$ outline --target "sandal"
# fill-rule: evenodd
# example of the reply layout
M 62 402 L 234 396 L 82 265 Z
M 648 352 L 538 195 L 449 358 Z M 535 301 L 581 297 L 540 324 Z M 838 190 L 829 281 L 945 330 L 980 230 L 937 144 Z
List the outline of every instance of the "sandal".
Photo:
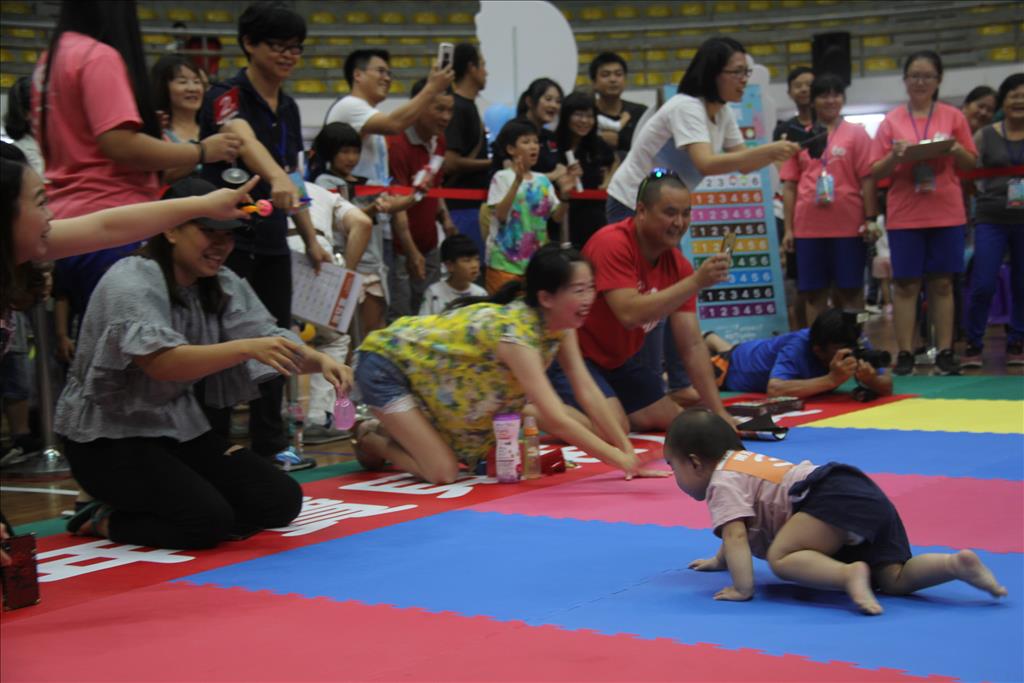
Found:
M 73 535 L 101 537 L 97 530 L 100 523 L 112 514 L 114 508 L 94 499 L 82 507 L 68 520 L 66 528 L 69 533 Z M 85 532 L 80 531 L 88 522 L 89 530 Z

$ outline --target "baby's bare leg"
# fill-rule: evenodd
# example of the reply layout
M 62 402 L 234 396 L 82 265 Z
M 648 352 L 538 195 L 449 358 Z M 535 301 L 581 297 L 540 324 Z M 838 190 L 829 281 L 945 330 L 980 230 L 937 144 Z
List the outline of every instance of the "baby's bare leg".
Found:
M 767 558 L 774 573 L 781 578 L 814 587 L 839 590 L 845 590 L 861 611 L 871 615 L 881 614 L 883 610 L 875 598 L 870 583 L 870 568 L 863 562 L 845 564 L 831 557 L 845 544 L 845 532 L 806 513 L 798 512 L 784 525 L 768 550 Z
M 875 573 L 875 579 L 883 592 L 896 595 L 909 594 L 928 587 L 959 579 L 995 597 L 1002 597 L 1008 594 L 1006 588 L 1000 585 L 992 573 L 982 562 L 975 552 L 968 550 L 962 550 L 955 554 L 944 554 L 932 553 L 915 556 L 903 565 L 895 564 L 885 566 Z

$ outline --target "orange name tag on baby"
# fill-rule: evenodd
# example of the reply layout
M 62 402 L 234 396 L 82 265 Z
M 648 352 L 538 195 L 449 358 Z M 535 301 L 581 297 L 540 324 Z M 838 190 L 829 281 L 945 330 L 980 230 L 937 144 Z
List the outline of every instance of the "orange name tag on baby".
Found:
M 777 484 L 781 484 L 785 474 L 794 467 L 794 463 L 748 451 L 731 451 L 719 464 L 716 469 L 743 473 Z

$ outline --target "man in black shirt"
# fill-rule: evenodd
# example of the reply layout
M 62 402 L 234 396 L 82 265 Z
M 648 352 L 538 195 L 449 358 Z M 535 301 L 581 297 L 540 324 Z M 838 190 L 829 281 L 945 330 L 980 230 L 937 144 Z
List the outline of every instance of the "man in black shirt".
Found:
M 610 52 L 601 52 L 590 64 L 589 73 L 596 96 L 599 135 L 613 149 L 620 160 L 628 153 L 636 127 L 647 109 L 645 105 L 624 100 L 620 97 L 625 89 L 628 68 L 626 61 L 618 54 Z
M 446 178 L 444 183 L 445 187 L 487 191 L 489 186 L 490 168 L 486 131 L 475 102 L 478 93 L 486 87 L 487 72 L 484 58 L 475 46 L 467 43 L 461 43 L 455 46 L 453 64 L 455 77 L 454 90 L 454 112 L 445 132 L 446 147 L 444 169 Z M 476 243 L 482 254 L 484 249 L 479 223 L 479 211 L 483 200 L 465 200 L 447 199 L 446 203 L 452 220 L 460 233 L 470 236 Z
M 797 107 L 797 114 L 793 118 L 778 122 L 773 133 L 773 141 L 779 141 L 787 130 L 800 129 L 807 130 L 813 125 L 814 121 L 813 109 L 811 99 L 811 86 L 814 80 L 814 73 L 811 68 L 804 66 L 799 66 L 790 71 L 787 78 L 788 87 L 787 91 L 790 98 Z M 792 135 L 787 136 L 792 139 Z
M 222 126 L 243 137 L 239 165 L 263 179 L 251 193 L 253 199 L 271 198 L 276 210 L 266 218 L 254 219 L 252 230 L 238 235 L 234 249 L 225 264 L 248 281 L 281 328 L 290 328 L 292 284 L 290 249 L 287 244 L 287 217 L 290 211 L 306 246 L 307 254 L 316 267 L 333 259 L 317 242 L 308 211 L 300 209 L 300 190 L 288 174 L 298 170 L 303 147 L 300 114 L 295 101 L 280 89 L 301 56 L 306 32 L 305 20 L 282 2 L 259 2 L 249 6 L 239 18 L 238 41 L 249 62 L 237 75 L 213 86 L 206 94 L 200 114 L 201 138 L 218 132 L 215 101 L 233 88 L 238 88 L 238 116 Z M 250 402 L 250 432 L 252 450 L 289 470 L 314 466 L 288 450 L 289 440 L 281 414 L 284 380 L 283 376 L 260 384 L 261 398 Z M 230 409 L 220 411 L 208 410 L 213 428 L 226 436 L 230 430 Z M 215 185 L 224 185 L 221 175 L 228 165 L 206 163 L 201 174 Z

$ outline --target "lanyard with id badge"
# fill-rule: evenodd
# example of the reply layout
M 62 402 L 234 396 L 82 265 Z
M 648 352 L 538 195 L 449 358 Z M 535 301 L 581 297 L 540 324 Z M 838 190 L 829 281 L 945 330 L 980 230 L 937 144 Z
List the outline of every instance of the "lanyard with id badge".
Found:
M 1006 209 L 1020 209 L 1024 208 L 1024 178 L 1018 177 L 1011 177 L 1008 181 L 1007 188 Z M 1013 154 L 1013 146 L 1007 136 L 1005 120 L 1002 123 L 1003 142 L 1006 148 L 1010 166 L 1018 166 L 1024 163 L 1024 152 L 1018 157 Z M 1018 145 L 1024 141 L 1016 141 Z
M 820 159 L 821 165 L 821 172 L 816 182 L 815 203 L 819 206 L 829 206 L 835 202 L 835 179 L 829 172 L 827 168 L 829 154 L 828 139 L 826 139 L 826 144 Z M 841 120 L 831 134 L 834 136 L 842 124 Z
M 912 167 L 912 171 L 914 182 L 914 190 L 918 193 L 932 193 L 936 190 L 935 169 L 926 161 L 919 161 Z M 919 133 L 916 124 L 910 105 L 907 105 L 908 114 L 918 143 L 927 140 L 928 132 L 935 106 L 933 102 L 930 108 L 926 122 L 923 135 Z

